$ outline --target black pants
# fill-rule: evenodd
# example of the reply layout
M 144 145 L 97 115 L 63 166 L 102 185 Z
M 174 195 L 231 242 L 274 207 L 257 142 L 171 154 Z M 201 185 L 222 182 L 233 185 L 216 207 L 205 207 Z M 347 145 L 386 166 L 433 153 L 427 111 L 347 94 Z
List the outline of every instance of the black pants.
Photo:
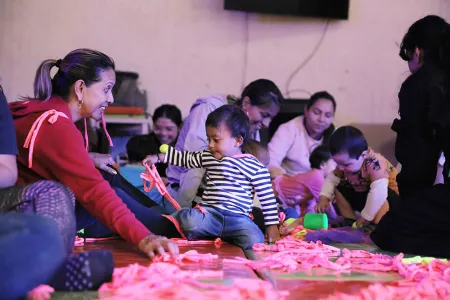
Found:
M 169 220 L 162 216 L 165 212 L 163 207 L 159 206 L 152 200 L 119 175 L 113 175 L 101 170 L 104 179 L 108 181 L 117 194 L 141 223 L 143 223 L 152 233 L 165 236 L 169 238 L 176 237 L 180 237 L 176 229 Z M 84 228 L 85 237 L 91 237 L 96 238 L 112 236 L 114 233 L 109 229 L 88 213 L 86 209 L 80 205 L 76 205 L 77 230 Z
M 412 195 L 402 197 L 402 201 L 385 214 L 379 223 L 377 227 L 371 234 L 371 238 L 376 245 L 385 250 L 425 256 L 429 256 L 450 258 L 450 184 L 446 183 L 433 186 L 427 189 L 423 189 Z
M 105 180 L 108 181 L 112 188 L 120 189 L 128 195 L 143 205 L 147 207 L 154 207 L 159 205 L 155 202 L 145 194 L 138 189 L 129 182 L 122 176 L 120 174 L 116 175 L 111 174 L 103 170 L 99 170 Z

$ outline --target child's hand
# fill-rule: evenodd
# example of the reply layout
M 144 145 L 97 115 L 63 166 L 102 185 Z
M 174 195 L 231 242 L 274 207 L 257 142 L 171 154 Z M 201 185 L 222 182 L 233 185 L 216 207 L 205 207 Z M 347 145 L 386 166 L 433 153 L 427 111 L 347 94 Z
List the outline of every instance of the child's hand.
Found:
M 146 156 L 142 162 L 144 166 L 148 164 L 151 165 L 155 164 L 160 162 L 159 156 L 157 155 L 150 155 Z
M 269 225 L 268 227 L 267 225 L 265 236 L 266 242 L 270 243 L 274 243 L 280 239 L 280 233 L 277 225 Z
M 316 206 L 315 208 L 316 212 L 320 213 L 324 213 L 327 210 L 331 209 L 330 204 L 330 202 L 328 198 L 321 196 L 319 202 Z
M 361 228 L 365 223 L 367 220 L 361 217 L 362 218 L 359 218 L 356 222 L 356 226 L 357 228 Z

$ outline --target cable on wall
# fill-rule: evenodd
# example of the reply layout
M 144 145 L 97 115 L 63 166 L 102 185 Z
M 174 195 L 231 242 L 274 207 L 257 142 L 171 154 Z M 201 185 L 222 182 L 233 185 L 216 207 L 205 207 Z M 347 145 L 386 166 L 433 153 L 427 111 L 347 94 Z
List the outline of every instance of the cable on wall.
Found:
M 241 91 L 243 91 L 246 85 L 246 80 L 248 64 L 249 41 L 250 37 L 249 26 L 249 14 L 245 13 L 244 34 L 244 48 L 243 67 L 242 76 L 241 87 Z
M 285 98 L 289 98 L 291 92 L 298 91 L 304 92 L 310 95 L 312 94 L 308 91 L 303 89 L 296 89 L 290 90 L 290 86 L 292 82 L 292 81 L 299 72 L 302 69 L 308 64 L 317 53 L 324 40 L 325 37 L 331 20 L 327 20 L 325 24 L 325 26 L 320 38 L 311 52 L 300 64 L 291 74 L 288 79 L 285 86 Z

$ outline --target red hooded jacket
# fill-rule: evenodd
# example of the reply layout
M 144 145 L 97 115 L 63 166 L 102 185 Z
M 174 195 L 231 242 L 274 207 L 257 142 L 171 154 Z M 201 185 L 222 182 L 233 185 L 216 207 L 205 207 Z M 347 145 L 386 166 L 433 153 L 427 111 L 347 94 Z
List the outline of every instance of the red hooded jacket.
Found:
M 18 160 L 19 182 L 33 182 L 44 179 L 58 181 L 67 186 L 74 192 L 77 201 L 88 210 L 90 214 L 97 218 L 110 229 L 129 241 L 138 244 L 143 238 L 151 233 L 133 214 L 126 206 L 96 168 L 85 148 L 82 135 L 74 125 L 68 105 L 61 97 L 53 97 L 46 101 L 33 100 L 21 102 L 15 102 L 9 104 L 13 117 L 19 151 Z

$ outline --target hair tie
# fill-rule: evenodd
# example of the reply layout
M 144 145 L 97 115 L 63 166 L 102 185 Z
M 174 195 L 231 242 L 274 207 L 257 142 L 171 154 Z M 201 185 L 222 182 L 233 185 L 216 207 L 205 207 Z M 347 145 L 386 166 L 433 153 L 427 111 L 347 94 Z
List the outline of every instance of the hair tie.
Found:
M 60 59 L 58 59 L 55 64 L 55 66 L 59 68 L 62 60 Z

